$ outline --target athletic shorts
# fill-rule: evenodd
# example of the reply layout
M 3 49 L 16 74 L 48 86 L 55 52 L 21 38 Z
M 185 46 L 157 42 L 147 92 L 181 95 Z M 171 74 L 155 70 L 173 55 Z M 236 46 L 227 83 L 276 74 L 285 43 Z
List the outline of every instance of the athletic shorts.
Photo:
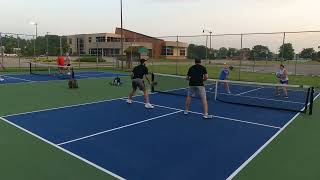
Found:
M 288 84 L 288 80 L 280 80 L 280 84 Z
M 206 97 L 206 91 L 204 86 L 190 86 L 188 92 L 188 96 L 191 97 L 195 96 L 197 94 L 199 95 L 201 99 L 207 98 Z
M 143 80 L 141 79 L 133 79 L 132 82 L 132 86 L 133 90 L 135 90 L 136 91 L 138 87 L 140 89 L 138 90 L 145 91 L 145 85 Z

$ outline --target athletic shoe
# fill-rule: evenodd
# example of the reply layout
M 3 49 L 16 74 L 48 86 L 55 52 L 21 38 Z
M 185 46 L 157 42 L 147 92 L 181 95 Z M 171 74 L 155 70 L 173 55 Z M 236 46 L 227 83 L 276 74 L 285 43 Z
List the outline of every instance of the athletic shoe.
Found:
M 285 99 L 288 99 L 288 96 L 284 96 Z
M 0 78 L 0 82 L 4 81 L 4 79 L 2 78 Z
M 155 107 L 149 103 L 146 103 L 145 106 L 145 108 L 149 109 L 153 109 Z
M 212 119 L 213 117 L 213 115 L 204 114 L 203 117 L 205 119 Z
M 188 115 L 189 113 L 189 112 L 185 110 L 184 113 L 184 115 Z
M 128 104 L 132 104 L 134 102 L 130 99 L 126 99 L 128 100 L 126 101 Z
M 231 94 L 231 91 L 229 91 L 226 93 Z

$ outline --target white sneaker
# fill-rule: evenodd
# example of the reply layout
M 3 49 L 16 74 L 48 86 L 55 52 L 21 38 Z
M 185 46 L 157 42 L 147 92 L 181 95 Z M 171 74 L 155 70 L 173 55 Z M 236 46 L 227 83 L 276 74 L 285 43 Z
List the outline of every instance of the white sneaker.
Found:
M 184 113 L 184 115 L 188 115 L 189 113 L 189 112 L 185 110 Z
M 153 109 L 155 107 L 149 103 L 146 103 L 145 106 L 145 108 L 149 109 Z
M 5 80 L 2 78 L 0 78 L 0 82 L 3 82 Z
M 126 101 L 128 104 L 132 104 L 134 102 L 130 99 L 126 99 L 128 100 Z
M 205 119 L 212 119 L 213 117 L 213 115 L 204 114 L 203 117 Z

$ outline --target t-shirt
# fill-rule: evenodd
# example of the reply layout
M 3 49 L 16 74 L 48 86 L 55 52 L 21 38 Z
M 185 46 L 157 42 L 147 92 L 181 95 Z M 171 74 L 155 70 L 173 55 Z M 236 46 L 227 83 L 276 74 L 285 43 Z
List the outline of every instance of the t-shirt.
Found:
M 133 79 L 143 79 L 143 78 L 144 75 L 148 75 L 148 68 L 144 65 L 139 65 L 135 67 L 132 72 L 133 72 Z
M 60 66 L 64 66 L 64 57 L 63 56 L 59 56 L 57 60 L 57 64 Z
M 230 73 L 229 69 L 224 68 L 221 72 L 220 75 L 219 79 L 222 80 L 226 80 Z
M 199 64 L 196 64 L 189 68 L 187 76 L 190 77 L 189 84 L 189 86 L 204 86 L 204 82 L 203 84 L 204 79 L 204 75 L 208 74 L 207 73 L 207 69 L 203 66 Z

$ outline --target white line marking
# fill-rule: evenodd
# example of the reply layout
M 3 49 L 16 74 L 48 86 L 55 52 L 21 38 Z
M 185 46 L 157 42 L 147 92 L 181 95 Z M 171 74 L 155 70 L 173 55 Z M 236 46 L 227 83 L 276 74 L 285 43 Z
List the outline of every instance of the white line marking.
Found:
M 17 125 L 2 117 L 0 117 L 0 121 L 1 120 L 19 129 L 36 138 L 46 143 L 51 145 L 60 150 L 82 161 L 104 172 L 120 180 L 124 180 L 126 179 L 122 177 L 100 166 L 82 157 L 71 152 L 70 151 L 63 148 L 41 137 Z
M 231 180 L 242 170 L 251 162 L 254 158 L 268 146 L 273 140 L 289 126 L 301 113 L 298 113 L 284 126 L 273 136 L 261 147 L 248 159 L 236 170 L 227 178 L 227 180 Z M 319 94 L 313 99 L 316 100 L 319 96 L 320 98 L 320 94 Z
M 119 130 L 125 128 L 126 128 L 137 125 L 151 121 L 165 117 L 179 113 L 183 112 L 184 111 L 180 110 L 178 111 L 177 111 L 163 115 L 151 118 L 141 121 L 134 123 L 133 123 L 126 125 L 111 129 L 103 131 L 90 135 L 79 138 L 72 140 L 64 142 L 58 144 L 56 145 L 60 146 L 68 144 L 79 141 L 93 137 L 104 134 L 114 131 Z
M 7 77 L 6 78 L 19 80 L 27 82 L 34 82 L 32 80 L 28 80 L 26 79 L 13 77 L 11 76 L 3 75 L 3 77 Z
M 258 88 L 251 90 L 241 93 L 240 93 L 236 95 L 241 95 L 246 94 L 252 92 L 257 91 L 261 89 L 263 89 L 263 87 L 259 87 L 261 88 Z
M 231 121 L 244 123 L 254 125 L 266 127 L 271 128 L 277 129 L 281 129 L 281 127 L 274 126 L 265 124 L 250 122 L 251 121 L 247 121 L 236 119 L 230 118 L 219 116 L 214 116 L 214 118 L 217 118 Z M 164 108 L 174 110 L 180 111 L 184 111 L 184 110 L 176 108 L 174 108 L 166 106 L 159 105 L 153 104 L 156 107 Z M 203 113 L 195 112 L 193 111 L 189 111 L 189 113 L 201 115 L 203 115 Z M 141 104 L 144 104 L 144 102 L 134 101 L 133 102 Z

